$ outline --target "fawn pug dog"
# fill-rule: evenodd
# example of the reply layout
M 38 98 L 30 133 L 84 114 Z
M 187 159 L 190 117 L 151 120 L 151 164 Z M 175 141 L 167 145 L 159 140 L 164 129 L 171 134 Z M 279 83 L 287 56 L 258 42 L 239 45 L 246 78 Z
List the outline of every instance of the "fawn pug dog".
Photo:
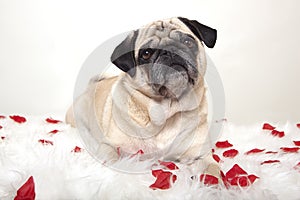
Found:
M 106 155 L 106 159 L 116 160 L 120 155 L 120 149 L 123 155 L 132 155 L 141 149 L 144 153 L 140 159 L 153 158 L 180 162 L 188 164 L 197 164 L 207 173 L 218 176 L 219 172 L 217 163 L 212 159 L 208 130 L 207 114 L 208 110 L 204 80 L 204 76 L 206 69 L 206 58 L 204 45 L 210 48 L 214 47 L 217 36 L 217 31 L 196 21 L 180 17 L 156 21 L 130 33 L 115 49 L 111 56 L 111 62 L 122 71 L 118 76 L 108 77 L 104 76 L 92 79 L 86 91 L 74 103 L 67 113 L 66 121 L 74 126 L 84 129 L 98 145 L 97 150 L 100 154 Z

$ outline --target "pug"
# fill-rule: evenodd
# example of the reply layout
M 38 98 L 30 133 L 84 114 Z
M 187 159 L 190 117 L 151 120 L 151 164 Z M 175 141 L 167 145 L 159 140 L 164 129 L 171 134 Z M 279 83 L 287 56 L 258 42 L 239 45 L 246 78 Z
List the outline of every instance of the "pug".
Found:
M 142 151 L 141 159 L 156 159 L 181 162 L 190 165 L 195 164 L 209 174 L 219 176 L 218 164 L 212 159 L 207 120 L 208 109 L 204 79 L 206 68 L 206 57 L 204 45 L 210 48 L 214 47 L 217 37 L 217 31 L 196 21 L 181 17 L 156 21 L 130 33 L 114 50 L 111 56 L 111 62 L 122 71 L 118 76 L 107 77 L 103 75 L 92 79 L 87 89 L 74 103 L 66 115 L 66 122 L 78 127 L 82 131 L 87 133 L 86 137 L 90 138 L 91 146 L 97 144 L 96 152 L 106 157 L 105 160 L 116 160 L 121 156 L 131 155 Z

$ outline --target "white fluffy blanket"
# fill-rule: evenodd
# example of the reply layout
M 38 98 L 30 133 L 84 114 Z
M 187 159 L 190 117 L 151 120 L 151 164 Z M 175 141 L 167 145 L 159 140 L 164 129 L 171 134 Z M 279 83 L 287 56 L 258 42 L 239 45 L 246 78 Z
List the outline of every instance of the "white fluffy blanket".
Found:
M 219 184 L 214 184 L 215 179 L 204 178 L 200 182 L 200 174 L 192 179 L 188 169 L 184 166 L 175 163 L 179 169 L 172 170 L 158 163 L 140 162 L 135 157 L 118 161 L 116 165 L 122 165 L 124 169 L 129 168 L 143 169 L 144 173 L 130 173 L 122 172 L 109 168 L 94 160 L 84 148 L 76 129 L 72 128 L 64 123 L 41 117 L 30 117 L 22 118 L 14 116 L 0 116 L 0 199 L 25 199 L 26 195 L 30 199 L 60 199 L 173 199 L 264 199 L 300 199 L 300 152 L 299 148 L 300 134 L 300 126 L 295 123 L 288 123 L 284 125 L 274 124 L 268 125 L 263 123 L 247 127 L 238 127 L 226 122 L 222 134 L 214 148 L 215 159 L 220 159 L 220 168 L 225 175 L 224 182 L 219 180 Z M 172 181 L 167 178 L 161 182 L 154 169 L 162 169 L 165 173 L 170 172 Z M 165 183 L 171 183 L 164 189 L 158 188 Z

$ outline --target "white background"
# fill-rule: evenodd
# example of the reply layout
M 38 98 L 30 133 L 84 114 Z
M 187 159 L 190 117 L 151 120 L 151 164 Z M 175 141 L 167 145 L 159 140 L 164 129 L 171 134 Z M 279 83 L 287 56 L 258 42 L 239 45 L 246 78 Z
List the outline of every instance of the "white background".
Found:
M 218 30 L 218 39 L 215 48 L 206 50 L 214 62 L 222 78 L 225 89 L 226 99 L 226 117 L 232 122 L 239 124 L 250 124 L 266 120 L 275 122 L 300 121 L 300 86 L 299 82 L 300 72 L 300 0 L 259 0 L 195 1 L 165 1 L 161 0 L 141 1 L 96 1 L 84 0 L 51 1 L 31 0 L 26 1 L 6 0 L 0 0 L 0 114 L 51 115 L 58 115 L 62 117 L 72 101 L 73 89 L 76 77 L 84 61 L 91 52 L 104 41 L 119 33 L 138 28 L 146 23 L 156 20 L 176 16 L 181 16 L 197 20 Z

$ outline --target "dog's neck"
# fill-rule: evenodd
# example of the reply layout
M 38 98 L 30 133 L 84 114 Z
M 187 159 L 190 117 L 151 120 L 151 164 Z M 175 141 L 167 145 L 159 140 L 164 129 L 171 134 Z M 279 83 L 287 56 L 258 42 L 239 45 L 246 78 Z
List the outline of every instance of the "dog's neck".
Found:
M 130 81 L 125 80 L 129 78 L 124 74 L 115 85 L 113 99 L 115 106 L 114 112 L 116 116 L 115 120 L 117 124 L 121 126 L 125 123 L 132 123 L 133 125 L 129 127 L 136 127 L 136 130 L 122 130 L 124 131 L 137 132 L 137 134 L 144 133 L 148 136 L 149 134 L 157 132 L 164 127 L 164 124 L 176 114 L 182 112 L 192 112 L 199 109 L 205 98 L 205 89 L 203 80 L 198 82 L 200 83 L 189 90 L 179 99 L 164 98 L 158 101 L 150 97 L 143 92 L 143 88 L 137 88 L 137 86 Z M 195 112 L 196 115 L 199 112 Z M 121 129 L 123 128 L 119 127 Z

